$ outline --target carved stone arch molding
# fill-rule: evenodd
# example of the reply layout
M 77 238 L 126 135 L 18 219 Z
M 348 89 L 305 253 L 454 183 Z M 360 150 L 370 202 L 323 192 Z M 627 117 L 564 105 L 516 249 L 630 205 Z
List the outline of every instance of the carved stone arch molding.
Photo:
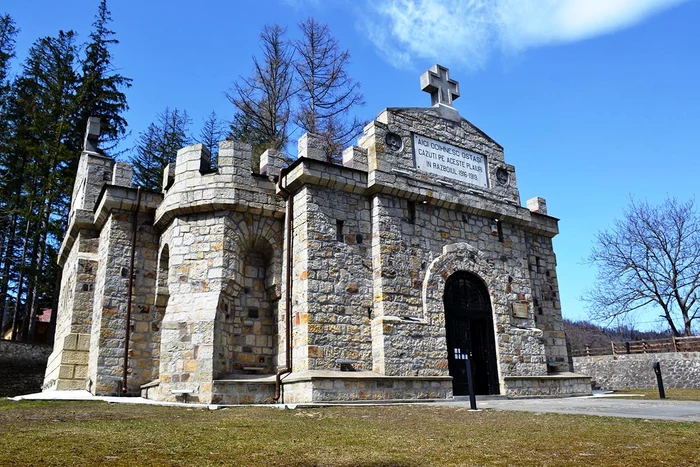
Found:
M 498 273 L 495 269 L 492 262 L 486 258 L 484 254 L 472 245 L 465 243 L 452 243 L 444 246 L 442 254 L 433 260 L 427 269 L 422 288 L 422 296 L 424 319 L 427 324 L 433 325 L 443 330 L 441 332 L 444 336 L 445 318 L 443 296 L 447 279 L 455 272 L 462 271 L 473 273 L 483 281 L 489 293 L 495 314 L 498 314 L 496 309 L 497 305 L 493 292 L 493 283 L 498 281 Z
M 240 293 L 243 287 L 240 277 L 241 275 L 238 271 L 236 275 L 238 280 L 234 279 L 230 279 L 224 283 L 223 292 L 227 295 L 232 298 L 237 297 Z
M 231 244 L 226 261 L 228 266 L 226 275 L 228 279 L 224 285 L 225 291 L 232 297 L 238 296 L 243 288 L 243 271 L 245 267 L 246 257 L 251 254 L 260 255 L 264 260 L 267 272 L 265 279 L 265 290 L 269 299 L 278 299 L 280 295 L 282 240 L 281 224 L 278 220 L 267 218 L 255 218 L 237 213 L 233 213 L 230 217 L 226 235 Z
M 489 296 L 493 315 L 494 337 L 496 341 L 496 362 L 500 362 L 499 334 L 503 332 L 504 328 L 502 324 L 507 317 L 507 306 L 504 295 L 497 292 L 504 290 L 507 274 L 505 270 L 496 266 L 493 261 L 471 244 L 462 242 L 445 245 L 441 254 L 430 263 L 425 275 L 422 288 L 423 318 L 429 333 L 433 335 L 438 349 L 444 356 L 446 363 L 448 358 L 448 348 L 446 330 L 446 320 L 445 307 L 443 299 L 446 282 L 453 274 L 461 271 L 471 273 L 483 283 Z

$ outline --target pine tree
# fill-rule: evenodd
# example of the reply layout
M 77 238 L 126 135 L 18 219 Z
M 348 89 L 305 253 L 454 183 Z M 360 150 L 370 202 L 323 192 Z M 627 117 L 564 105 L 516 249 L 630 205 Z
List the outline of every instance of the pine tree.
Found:
M 11 200 L 17 213 L 16 230 L 21 236 L 21 246 L 10 267 L 13 275 L 14 299 L 13 322 L 17 322 L 21 313 L 23 317 L 22 339 L 28 339 L 37 308 L 52 304 L 52 292 L 45 289 L 42 284 L 54 282 L 43 266 L 55 260 L 55 249 L 60 242 L 59 235 L 64 229 L 70 189 L 68 181 L 73 179 L 76 155 L 72 124 L 76 111 L 75 93 L 77 85 L 75 66 L 77 51 L 74 31 L 60 32 L 57 37 L 48 37 L 37 40 L 31 48 L 21 74 L 14 82 L 11 97 L 8 101 L 8 120 L 11 136 L 7 159 L 0 163 L 10 175 L 7 186 L 12 190 Z
M 210 115 L 206 119 L 199 135 L 198 142 L 203 144 L 209 151 L 211 156 L 211 163 L 212 167 L 215 167 L 217 162 L 219 149 L 219 142 L 225 137 L 225 123 L 220 120 L 217 115 L 213 110 Z
M 293 49 L 284 39 L 285 30 L 277 25 L 264 27 L 260 35 L 263 58 L 262 62 L 253 56 L 254 69 L 251 78 L 241 78 L 240 82 L 234 83 L 230 92 L 225 95 L 236 108 L 231 125 L 230 136 L 234 139 L 251 144 L 255 158 L 267 149 L 282 150 L 288 141 L 288 126 L 290 119 L 290 107 L 293 94 Z
M 146 189 L 153 190 L 160 190 L 163 177 L 163 171 L 167 164 L 175 162 L 178 150 L 190 143 L 191 139 L 188 135 L 188 126 L 191 122 L 186 111 L 166 108 L 164 112 L 157 115 L 157 122 L 150 124 L 146 131 L 140 134 L 131 161 L 134 167 L 134 173 L 136 184 Z
M 105 0 L 101 0 L 86 49 L 85 57 L 81 62 L 81 73 L 80 82 L 77 92 L 79 112 L 75 124 L 80 131 L 77 135 L 79 144 L 83 141 L 85 127 L 89 117 L 99 117 L 101 122 L 99 146 L 103 149 L 108 150 L 114 148 L 126 131 L 127 123 L 122 114 L 129 109 L 123 89 L 131 87 L 131 79 L 127 78 L 116 72 L 112 63 L 113 59 L 110 48 L 118 44 L 118 40 L 114 38 L 115 34 L 108 26 L 112 19 Z
M 7 93 L 9 90 L 9 68 L 10 60 L 15 57 L 15 38 L 18 32 L 14 21 L 9 14 L 0 15 L 0 113 L 4 106 Z
M 14 177 L 9 168 L 13 162 L 10 149 L 11 143 L 11 135 L 8 123 L 8 110 L 7 105 L 11 92 L 9 73 L 10 62 L 15 55 L 15 38 L 18 32 L 13 19 L 9 14 L 0 15 L 0 263 L 0 334 L 4 332 L 8 316 L 6 312 L 7 294 L 11 271 L 10 266 L 14 263 L 17 215 L 15 203 L 12 202 L 14 190 L 12 184 Z
M 329 161 L 337 161 L 343 148 L 350 144 L 360 133 L 365 123 L 355 117 L 350 120 L 347 114 L 357 106 L 364 105 L 364 99 L 359 86 L 347 73 L 350 55 L 347 50 L 341 51 L 338 43 L 326 25 L 310 18 L 299 25 L 302 33 L 302 39 L 295 41 L 296 57 L 294 64 L 297 74 L 299 91 L 297 95 L 299 104 L 295 117 L 296 124 L 305 131 L 321 135 L 325 140 L 325 153 Z
M 41 38 L 33 44 L 19 76 L 9 85 L 7 62 L 14 56 L 14 40 L 17 30 L 9 15 L 0 15 L 0 258 L 0 311 L 12 304 L 14 322 L 23 317 L 22 339 L 31 337 L 36 312 L 41 307 L 52 307 L 58 292 L 55 286 L 61 272 L 55 265 L 57 250 L 66 227 L 69 203 L 84 135 L 85 124 L 89 116 L 99 116 L 102 120 L 102 142 L 114 145 L 125 132 L 127 122 L 120 116 L 127 108 L 125 96 L 121 90 L 130 86 L 130 80 L 114 72 L 110 47 L 118 43 L 108 25 L 112 20 L 105 1 L 101 0 L 84 57 L 79 63 L 75 32 L 60 31 L 56 37 Z

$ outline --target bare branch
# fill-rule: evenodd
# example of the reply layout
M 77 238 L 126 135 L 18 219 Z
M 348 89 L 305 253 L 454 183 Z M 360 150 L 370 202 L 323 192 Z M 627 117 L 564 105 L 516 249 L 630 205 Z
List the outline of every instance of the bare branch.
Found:
M 297 57 L 294 63 L 298 78 L 298 90 L 299 108 L 295 115 L 295 123 L 305 131 L 318 134 L 324 138 L 326 156 L 329 161 L 337 159 L 342 149 L 358 136 L 364 124 L 356 118 L 351 119 L 347 117 L 350 110 L 358 106 L 364 105 L 364 99 L 361 93 L 359 84 L 349 77 L 347 70 L 350 58 L 349 52 L 340 50 L 339 45 L 326 25 L 310 18 L 300 24 L 302 38 L 294 43 Z
M 590 314 L 595 319 L 604 320 L 655 307 L 661 308 L 663 317 L 676 335 L 692 335 L 693 323 L 697 315 L 697 292 L 700 288 L 700 218 L 695 210 L 693 201 L 682 203 L 670 198 L 658 206 L 651 206 L 645 202 L 631 201 L 621 220 L 616 220 L 612 229 L 598 233 L 588 261 L 598 267 L 598 278 L 596 286 L 585 294 L 584 299 L 588 301 Z M 675 321 L 679 316 L 682 321 Z
M 294 95 L 293 84 L 293 49 L 284 39 L 285 30 L 277 25 L 263 27 L 260 37 L 263 57 L 261 61 L 253 56 L 253 75 L 248 78 L 241 78 L 239 82 L 234 83 L 230 92 L 225 94 L 238 111 L 232 120 L 230 137 L 252 144 L 256 157 L 267 149 L 283 149 L 289 139 L 287 129 L 291 115 L 290 102 Z

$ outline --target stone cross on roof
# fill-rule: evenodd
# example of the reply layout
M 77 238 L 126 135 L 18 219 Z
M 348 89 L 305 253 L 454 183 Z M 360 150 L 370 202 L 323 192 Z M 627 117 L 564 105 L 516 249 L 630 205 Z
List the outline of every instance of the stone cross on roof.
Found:
M 449 70 L 441 65 L 436 64 L 423 74 L 420 79 L 421 83 L 421 90 L 430 93 L 433 106 L 444 105 L 452 107 L 452 102 L 460 96 L 459 89 L 459 82 L 449 79 Z

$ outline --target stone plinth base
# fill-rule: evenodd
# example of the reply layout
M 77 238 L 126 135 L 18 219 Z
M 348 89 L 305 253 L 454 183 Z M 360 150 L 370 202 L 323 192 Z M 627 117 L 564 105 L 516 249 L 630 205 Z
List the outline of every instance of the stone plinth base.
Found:
M 275 375 L 267 375 L 240 377 L 236 374 L 225 379 L 215 380 L 212 386 L 212 404 L 221 404 L 225 405 L 234 404 L 270 404 L 275 403 L 273 399 L 275 392 Z
M 64 337 L 62 345 L 55 344 L 53 353 L 49 357 L 42 390 L 69 390 L 86 389 L 87 383 L 90 335 L 72 333 Z
M 399 400 L 443 400 L 452 398 L 452 378 L 448 376 L 422 377 L 398 376 L 400 377 L 385 376 L 370 372 L 316 371 L 304 371 L 290 374 L 282 378 L 281 399 L 277 402 L 292 404 L 322 402 L 392 401 Z M 212 390 L 210 394 L 187 393 L 188 400 L 194 402 L 226 405 L 249 404 L 272 404 L 275 391 L 275 375 L 232 375 L 215 381 L 211 384 Z M 177 394 L 161 393 L 166 389 L 157 381 L 141 386 L 141 397 L 154 400 L 173 401 L 179 400 Z
M 408 400 L 442 400 L 452 398 L 452 378 L 448 376 L 435 376 L 431 377 L 413 376 L 386 376 L 371 372 L 317 371 L 303 371 L 288 375 L 283 379 L 281 403 L 335 402 Z
M 181 402 L 186 401 L 196 403 L 228 405 L 251 404 L 272 404 L 275 391 L 275 375 L 230 375 L 218 380 L 214 380 L 211 384 L 193 385 L 193 389 L 189 389 L 185 392 L 178 388 L 171 385 L 160 384 L 157 380 L 141 386 L 141 397 L 153 400 L 173 402 Z M 202 390 L 211 386 L 211 392 Z
M 282 377 L 281 397 L 278 403 L 290 404 L 348 402 L 444 400 L 453 398 L 452 378 L 448 376 L 385 376 L 372 372 L 316 371 L 296 372 Z M 272 404 L 275 391 L 275 375 L 231 375 L 211 382 L 211 392 L 200 393 L 196 390 L 187 393 L 187 401 L 225 405 L 254 404 Z M 504 378 L 505 390 L 503 396 L 511 398 L 524 397 L 563 397 L 591 395 L 590 377 L 572 373 L 556 373 L 543 376 L 510 376 Z M 141 396 L 148 399 L 166 401 L 179 401 L 182 396 L 181 392 L 161 393 L 167 389 L 157 381 L 141 386 Z
M 505 396 L 510 398 L 539 396 L 548 397 L 559 397 L 582 396 L 591 395 L 591 378 L 587 376 L 568 372 L 555 373 L 544 376 L 507 376 L 503 378 L 505 389 Z

